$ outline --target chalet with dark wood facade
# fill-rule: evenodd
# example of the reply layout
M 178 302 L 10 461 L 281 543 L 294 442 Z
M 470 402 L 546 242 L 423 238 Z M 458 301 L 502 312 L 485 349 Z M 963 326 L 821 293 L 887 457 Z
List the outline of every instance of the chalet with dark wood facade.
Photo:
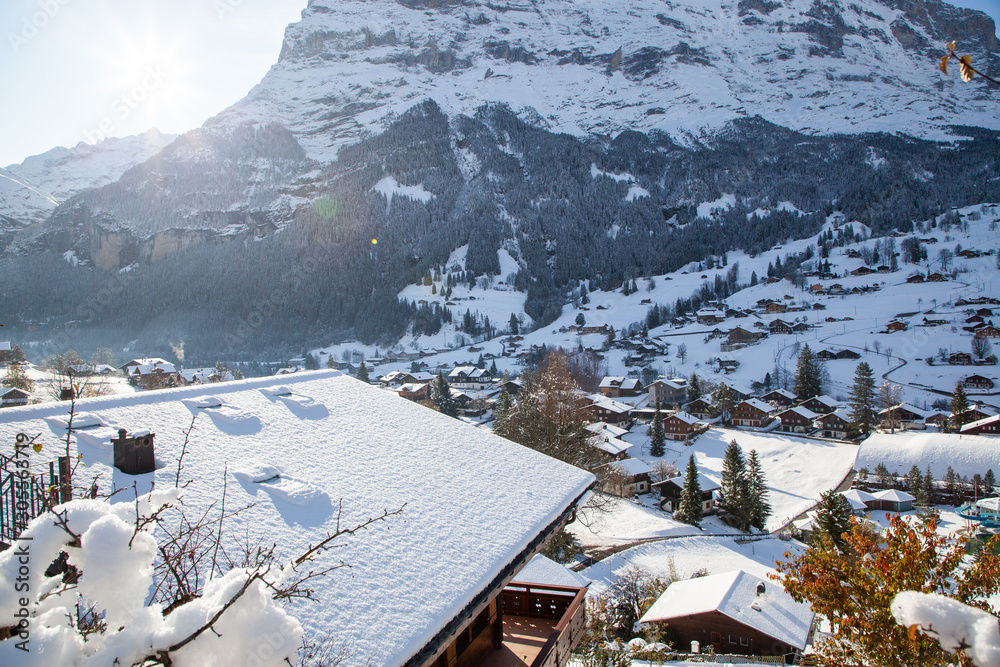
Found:
M 715 411 L 710 403 L 705 398 L 699 398 L 684 405 L 684 411 L 699 419 L 709 419 Z
M 972 359 L 971 354 L 964 352 L 957 352 L 949 355 L 948 362 L 951 365 L 972 365 Z
M 13 407 L 27 405 L 31 394 L 18 388 L 6 388 L 0 387 L 0 408 Z
M 731 421 L 734 426 L 761 427 L 765 425 L 769 420 L 769 416 L 773 409 L 771 405 L 759 399 L 753 398 L 749 398 L 738 403 L 731 412 Z
M 613 472 L 603 477 L 602 489 L 609 493 L 627 498 L 640 494 L 646 493 L 650 491 L 652 469 L 640 459 L 627 458 L 620 460 L 613 461 L 603 466 Z
M 665 438 L 676 441 L 684 441 L 701 432 L 699 421 L 697 417 L 687 412 L 679 412 L 662 419 Z
M 632 397 L 640 395 L 643 391 L 643 387 L 641 381 L 633 378 L 610 376 L 606 376 L 602 380 L 599 386 L 600 393 L 611 398 L 626 397 Z
M 793 333 L 792 326 L 783 320 L 779 319 L 775 319 L 768 324 L 769 333 L 773 335 L 788 334 Z
M 839 402 L 828 396 L 823 395 L 809 398 L 800 405 L 817 414 L 826 414 L 834 412 L 839 406 Z
M 846 410 L 837 410 L 837 411 L 824 414 L 817 418 L 815 422 L 822 431 L 823 437 L 844 440 L 856 438 L 859 434 L 858 430 L 851 424 L 850 417 Z
M 802 407 L 792 407 L 776 415 L 781 422 L 779 430 L 783 432 L 794 433 L 807 433 L 813 430 L 813 422 L 819 415 L 812 411 Z
M 686 647 L 696 640 L 704 653 L 727 654 L 781 656 L 787 664 L 794 664 L 809 640 L 812 631 L 814 615 L 807 603 L 796 602 L 776 582 L 765 580 L 742 571 L 736 571 L 677 581 L 671 584 L 638 622 L 642 625 L 666 625 L 675 636 L 677 645 Z
M 762 400 L 776 407 L 791 407 L 795 402 L 797 398 L 794 393 L 784 389 L 778 389 L 767 393 L 760 398 Z
M 962 382 L 965 389 L 987 390 L 993 388 L 995 383 L 990 379 L 984 376 L 975 374 L 965 378 Z
M 686 478 L 683 474 L 660 482 L 654 483 L 651 487 L 660 493 L 660 508 L 669 512 L 674 512 L 678 507 L 686 482 Z M 701 491 L 702 514 L 713 514 L 716 510 L 716 504 L 714 498 L 714 492 L 720 489 L 718 482 L 700 473 L 698 473 L 698 485 Z
M 961 427 L 960 431 L 962 434 L 981 435 L 995 435 L 1000 434 L 1000 415 L 995 415 L 970 422 Z

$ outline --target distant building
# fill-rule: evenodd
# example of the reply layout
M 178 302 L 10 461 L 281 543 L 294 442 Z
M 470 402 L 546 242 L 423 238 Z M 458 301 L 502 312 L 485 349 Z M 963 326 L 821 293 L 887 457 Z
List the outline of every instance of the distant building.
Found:
M 742 571 L 735 571 L 673 582 L 642 617 L 638 624 L 666 625 L 676 637 L 676 645 L 687 648 L 696 640 L 705 653 L 710 648 L 717 654 L 782 656 L 787 664 L 794 664 L 808 642 L 812 631 L 814 615 L 808 604 L 797 602 L 776 582 L 759 578 Z
M 673 513 L 677 508 L 686 484 L 686 475 L 682 475 L 652 484 L 652 488 L 660 493 L 660 508 Z M 702 514 L 711 514 L 716 511 L 715 494 L 721 487 L 717 481 L 700 473 L 698 473 L 698 485 L 701 492 Z
M 599 386 L 600 393 L 611 398 L 639 396 L 643 389 L 642 383 L 638 379 L 616 376 L 606 376 L 602 380 Z
M 652 383 L 647 387 L 650 404 L 654 406 L 659 405 L 677 405 L 686 401 L 688 386 L 686 380 L 678 379 L 658 379 Z

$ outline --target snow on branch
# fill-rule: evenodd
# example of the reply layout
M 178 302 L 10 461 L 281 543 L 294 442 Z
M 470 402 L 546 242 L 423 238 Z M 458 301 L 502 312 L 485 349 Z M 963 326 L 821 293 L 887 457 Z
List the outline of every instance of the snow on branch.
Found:
M 936 640 L 944 650 L 954 654 L 962 651 L 979 667 L 988 667 L 1000 664 L 1000 627 L 996 616 L 943 595 L 910 591 L 897 593 L 891 604 L 890 609 L 897 623 L 910 629 L 911 636 L 918 632 Z

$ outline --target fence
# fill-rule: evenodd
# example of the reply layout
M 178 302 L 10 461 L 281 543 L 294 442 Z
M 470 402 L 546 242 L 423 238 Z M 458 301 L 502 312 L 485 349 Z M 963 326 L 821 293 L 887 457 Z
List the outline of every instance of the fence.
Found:
M 30 465 L 27 450 L 30 439 L 19 433 L 13 457 L 0 453 L 0 549 L 14 542 L 32 519 L 44 512 L 47 508 L 71 499 L 69 460 L 66 456 L 58 457 L 58 461 L 49 461 L 47 466 Z

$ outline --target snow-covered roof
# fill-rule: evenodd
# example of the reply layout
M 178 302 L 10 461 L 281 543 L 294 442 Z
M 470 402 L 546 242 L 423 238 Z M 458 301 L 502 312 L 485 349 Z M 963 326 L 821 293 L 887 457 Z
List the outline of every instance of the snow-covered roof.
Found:
M 592 401 L 592 405 L 596 405 L 603 409 L 616 413 L 624 413 L 632 410 L 633 406 L 613 400 L 601 394 L 592 394 L 587 397 Z
M 514 581 L 518 583 L 528 584 L 549 585 L 584 588 L 589 586 L 590 580 L 565 566 L 550 559 L 539 553 L 515 576 Z
M 671 418 L 675 418 L 688 424 L 692 425 L 698 422 L 700 420 L 698 418 L 685 411 L 681 411 L 668 416 Z
M 814 615 L 808 604 L 796 602 L 775 582 L 750 575 L 741 570 L 673 582 L 641 618 L 638 623 L 650 623 L 717 611 L 738 622 L 800 649 L 805 648 Z M 764 593 L 758 594 L 758 586 L 764 583 Z
M 766 413 L 770 413 L 774 408 L 769 404 L 759 399 L 755 398 L 748 398 L 741 402 Z
M 801 406 L 797 406 L 788 409 L 780 413 L 779 417 L 788 413 L 794 413 L 808 420 L 813 420 L 819 417 L 820 415 L 808 409 Z
M 915 497 L 907 492 L 895 489 L 887 489 L 874 494 L 875 499 L 893 502 L 903 502 L 914 501 Z
M 638 459 L 629 458 L 609 463 L 604 467 L 613 467 L 628 476 L 634 476 L 651 473 L 652 469 L 649 465 Z
M 595 422 L 586 426 L 585 428 L 592 433 L 606 435 L 610 437 L 620 437 L 630 433 L 629 429 L 620 427 L 613 424 L 609 424 L 605 422 Z
M 176 371 L 174 365 L 168 362 L 159 362 L 155 364 L 142 364 L 134 367 L 133 374 L 146 375 L 159 371 L 165 373 L 175 373 Z
M 688 385 L 686 380 L 677 378 L 667 379 L 661 378 L 656 380 L 653 384 L 660 384 L 675 390 L 683 389 L 687 387 Z
M 797 398 L 793 392 L 783 389 L 777 389 L 770 392 L 765 395 L 777 394 L 782 396 L 788 399 L 793 400 Z
M 984 474 L 986 470 L 993 469 L 995 474 L 1000 473 L 1000 438 L 995 436 L 916 431 L 898 432 L 894 434 L 875 433 L 861 443 L 854 467 L 857 471 L 866 467 L 871 474 L 883 462 L 890 472 L 903 476 L 915 465 L 922 471 L 929 466 L 935 479 L 943 479 L 949 466 L 957 473 L 971 478 L 975 474 Z
M 1000 415 L 994 415 L 992 416 L 986 417 L 969 423 L 962 426 L 960 430 L 962 432 L 976 428 L 1000 421 Z
M 9 342 L 4 341 L 0 341 L 0 351 L 10 351 L 12 350 L 11 343 Z
M 641 382 L 637 379 L 618 376 L 605 376 L 602 380 L 599 386 L 603 388 L 621 387 L 622 388 L 636 388 L 641 386 Z
M 276 544 L 280 559 L 295 557 L 335 527 L 341 500 L 345 527 L 387 510 L 403 507 L 402 514 L 346 540 L 330 563 L 321 555 L 317 567 L 342 560 L 353 566 L 310 582 L 320 603 L 295 600 L 287 609 L 319 636 L 332 635 L 348 653 L 346 664 L 402 664 L 429 645 L 450 621 L 499 584 L 529 554 L 537 537 L 552 529 L 594 482 L 593 475 L 329 369 L 286 376 L 79 400 L 76 410 L 98 416 L 101 425 L 75 433 L 74 447 L 83 457 L 76 479 L 83 485 L 100 473 L 102 492 L 137 482 L 139 491 L 172 487 L 185 431 L 197 415 L 181 478 L 192 478 L 183 498 L 187 512 L 197 514 L 221 498 L 228 464 L 227 507 L 250 506 L 226 519 L 225 533 L 235 541 L 249 532 L 250 538 Z M 0 410 L 0 441 L 12 442 L 18 432 L 42 433 L 44 458 L 65 434 L 66 402 Z M 112 468 L 110 441 L 119 428 L 156 432 L 156 458 L 166 465 L 153 473 L 132 477 Z M 257 473 L 269 465 L 281 476 L 264 483 Z M 218 399 L 219 407 L 201 408 L 208 398 Z M 126 503 L 125 493 L 114 499 Z
M 714 479 L 699 472 L 697 476 L 699 488 L 702 492 L 713 491 L 721 488 L 720 484 Z M 682 489 L 686 487 L 686 475 L 682 475 L 655 483 L 653 486 L 659 486 L 668 482 L 672 482 Z
M 820 395 L 811 399 L 829 407 L 836 407 L 842 404 L 839 401 L 827 395 Z
M 858 489 L 852 489 L 840 493 L 850 501 L 856 501 L 863 504 L 874 500 L 876 496 Z
M 891 410 L 897 410 L 897 409 L 910 412 L 923 419 L 928 415 L 928 412 L 904 402 L 882 410 L 878 413 L 882 415 L 887 413 Z
M 602 435 L 596 435 L 591 440 L 591 444 L 595 447 L 613 456 L 618 455 L 630 449 L 633 445 L 617 438 L 609 437 L 605 437 Z

